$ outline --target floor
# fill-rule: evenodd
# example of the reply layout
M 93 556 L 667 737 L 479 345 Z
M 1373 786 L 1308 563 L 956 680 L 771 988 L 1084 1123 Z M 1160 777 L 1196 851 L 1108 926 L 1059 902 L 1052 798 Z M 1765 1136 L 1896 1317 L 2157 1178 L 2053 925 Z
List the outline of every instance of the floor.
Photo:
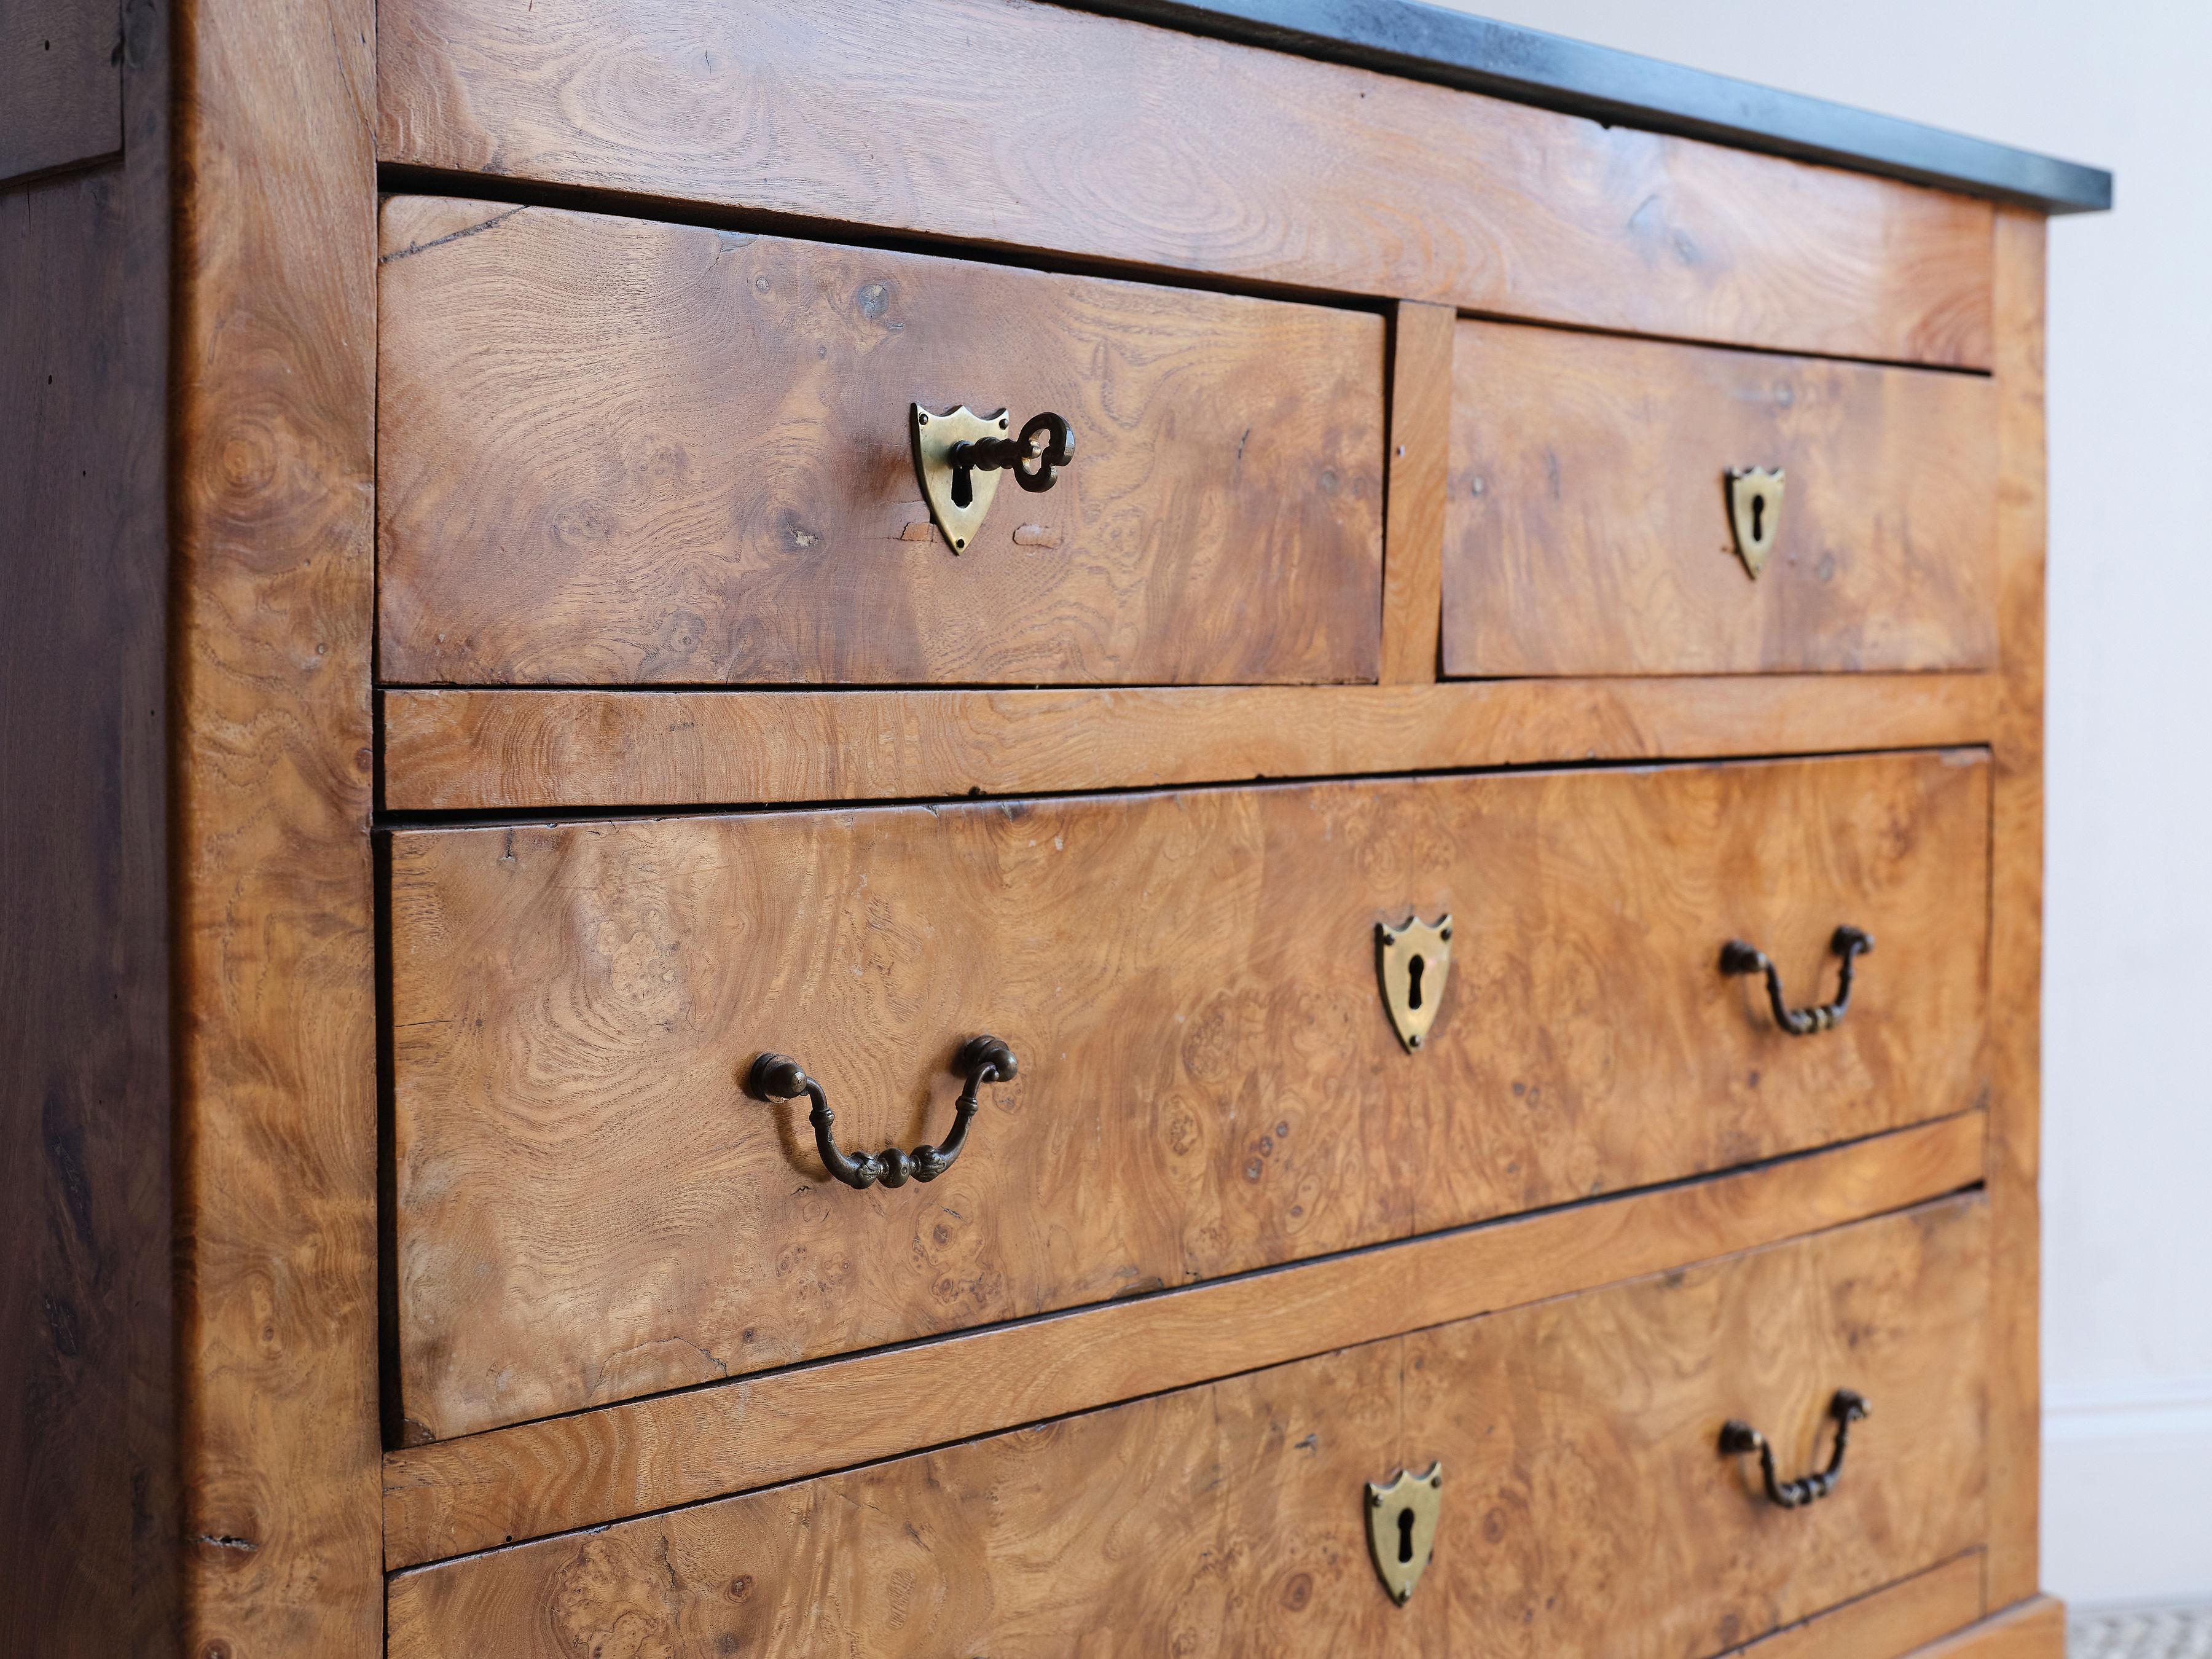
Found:
M 2132 1611 L 2118 1610 L 2074 1613 L 2069 1620 L 2068 1659 L 2212 1659 L 2212 1606 L 2195 1608 Z

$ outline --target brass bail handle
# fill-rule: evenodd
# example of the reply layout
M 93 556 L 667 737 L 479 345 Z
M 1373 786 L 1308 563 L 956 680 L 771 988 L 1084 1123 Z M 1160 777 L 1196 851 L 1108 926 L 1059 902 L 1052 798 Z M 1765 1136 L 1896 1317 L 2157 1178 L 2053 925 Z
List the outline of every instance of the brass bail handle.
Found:
M 889 1188 L 902 1187 L 909 1180 L 929 1182 L 949 1170 L 961 1154 L 970 1123 L 978 1110 L 978 1091 L 984 1083 L 1010 1080 L 1017 1075 L 1018 1062 L 1010 1047 L 996 1037 L 982 1034 L 963 1044 L 953 1069 L 966 1079 L 966 1087 L 955 1103 L 955 1121 L 951 1132 L 939 1146 L 921 1145 L 909 1152 L 893 1146 L 878 1152 L 851 1156 L 838 1147 L 834 1138 L 835 1114 L 821 1085 L 789 1056 L 771 1053 L 759 1054 L 749 1069 L 745 1088 L 757 1099 L 792 1099 L 804 1094 L 812 1102 L 810 1117 L 822 1162 L 832 1177 L 860 1191 L 879 1182 Z
M 1771 1012 L 1778 1025 L 1789 1035 L 1802 1036 L 1826 1031 L 1838 1024 L 1848 1011 L 1853 986 L 1856 959 L 1875 949 L 1873 937 L 1863 930 L 1848 925 L 1838 927 L 1831 939 L 1830 948 L 1842 960 L 1837 996 L 1830 1003 L 1795 1009 L 1787 1005 L 1778 970 L 1765 953 L 1741 939 L 1729 941 L 1723 948 L 1719 964 L 1722 973 L 1731 975 L 1765 975 Z
M 1802 1508 L 1829 1495 L 1840 1480 L 1850 1425 L 1869 1416 L 1871 1408 L 1863 1396 L 1850 1389 L 1840 1389 L 1832 1396 L 1828 1411 L 1836 1425 L 1833 1450 L 1827 1467 L 1791 1481 L 1778 1480 L 1772 1447 L 1755 1428 L 1738 1419 L 1727 1422 L 1720 1433 L 1719 1451 L 1724 1456 L 1759 1454 L 1765 1496 L 1773 1505 L 1787 1510 Z

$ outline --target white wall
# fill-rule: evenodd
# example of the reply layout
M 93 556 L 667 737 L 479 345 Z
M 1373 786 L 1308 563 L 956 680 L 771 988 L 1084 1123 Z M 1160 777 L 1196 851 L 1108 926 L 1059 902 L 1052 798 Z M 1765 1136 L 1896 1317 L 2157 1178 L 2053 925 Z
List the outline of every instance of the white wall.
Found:
M 2051 546 L 2045 1017 L 2045 1583 L 2081 1603 L 2212 1595 L 2212 0 L 1463 0 L 1463 9 L 2111 167 L 2118 177 L 2114 215 L 2056 221 L 2051 237 Z

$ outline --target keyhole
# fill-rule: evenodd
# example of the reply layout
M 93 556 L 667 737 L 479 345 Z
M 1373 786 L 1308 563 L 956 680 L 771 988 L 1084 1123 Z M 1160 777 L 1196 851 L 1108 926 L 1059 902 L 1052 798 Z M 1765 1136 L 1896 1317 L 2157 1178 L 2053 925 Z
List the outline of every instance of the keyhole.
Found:
M 1413 1540 L 1414 1513 L 1410 1508 L 1401 1510 L 1397 1518 L 1399 1535 L 1398 1560 L 1402 1565 L 1410 1565 L 1414 1559 Z
M 1422 981 L 1425 966 L 1425 958 L 1417 953 L 1411 959 L 1408 965 L 1409 983 L 1407 1002 L 1410 1010 L 1419 1010 L 1423 1005 Z
M 1755 544 L 1764 539 L 1763 520 L 1765 504 L 1763 495 L 1753 495 L 1751 501 L 1752 539 Z
M 973 498 L 971 469 L 962 467 L 954 469 L 951 494 L 952 502 L 955 507 L 964 509 L 971 505 Z

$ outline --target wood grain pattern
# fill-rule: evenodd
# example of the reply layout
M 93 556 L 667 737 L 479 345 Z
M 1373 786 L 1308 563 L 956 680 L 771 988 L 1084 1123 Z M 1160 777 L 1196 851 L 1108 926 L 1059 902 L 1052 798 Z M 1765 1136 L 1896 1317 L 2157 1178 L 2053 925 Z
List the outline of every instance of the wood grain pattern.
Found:
M 1439 1457 L 1447 1471 L 1447 1510 L 1468 1545 L 1437 1553 L 1434 1590 L 1447 1622 L 1446 1651 L 1519 1658 L 1599 1652 L 1697 1659 L 1959 1555 L 1983 1540 L 1988 1239 L 1986 1205 L 1973 1194 L 1740 1258 L 1407 1337 L 1404 1379 L 1408 1455 L 1417 1468 Z M 1833 1425 L 1823 1426 L 1829 1400 L 1840 1386 L 1863 1392 L 1875 1413 L 1854 1433 L 1843 1479 L 1824 1501 L 1796 1512 L 1776 1510 L 1758 1489 L 1755 1460 L 1722 1458 L 1716 1447 L 1723 1421 L 1741 1417 L 1768 1434 L 1787 1473 L 1824 1462 Z
M 1410 1655 L 1413 1626 L 1383 1594 L 1369 1560 L 1359 1495 L 1364 1480 L 1388 1478 L 1399 1427 L 1399 1344 L 1386 1342 L 874 1468 L 398 1576 L 391 1590 L 392 1659 L 471 1654 L 491 1659 L 610 1650 L 935 1658 L 951 1654 Z
M 2045 518 L 2045 221 L 2008 210 L 1998 221 L 2002 312 L 1996 385 L 2001 401 L 2000 537 L 2002 685 L 1993 772 L 1991 979 L 1995 1009 L 1990 1057 L 1994 1123 L 1990 1179 L 1995 1227 L 1991 1423 L 1992 1476 L 1989 1607 L 2002 1607 L 2034 1595 L 2039 1588 L 2039 1510 L 2041 1455 L 2039 1200 Z
M 1388 524 L 1383 596 L 1382 684 L 1432 684 L 1437 678 L 1442 555 L 1449 453 L 1455 313 L 1445 307 L 1403 301 L 1395 308 L 1390 392 L 1390 454 L 1388 476 Z
M 1746 1659 L 1831 1659 L 1838 1653 L 1856 1659 L 1897 1659 L 1975 1620 L 1980 1613 L 1984 1556 L 1978 1548 L 1905 1580 L 1783 1629 L 1735 1651 Z
M 111 156 L 123 149 L 123 21 L 126 9 L 149 15 L 150 6 L 125 7 L 119 0 L 10 0 L 0 12 L 0 181 Z
M 482 684 L 775 683 L 1241 683 L 1373 680 L 1379 658 L 1384 321 L 1376 314 L 534 208 L 402 197 L 384 205 L 378 444 L 382 674 L 387 681 Z M 910 457 L 909 404 L 1065 414 L 1076 434 L 1075 461 L 1043 495 L 1003 482 L 981 531 L 959 555 L 931 526 Z
M 1753 1159 L 1961 1110 L 1980 1090 L 1987 767 L 1962 752 L 1760 765 L 1468 778 L 623 823 L 410 831 L 393 836 L 391 872 L 400 1370 L 410 1432 L 434 1438 L 847 1350 L 1157 1288 Z M 930 1188 L 857 1194 L 827 1184 L 799 1108 L 747 1102 L 736 1085 L 759 1049 L 792 1053 L 824 1081 L 848 1147 L 937 1139 L 948 1121 L 951 1054 L 986 1030 L 1024 1057 L 1021 1079 L 991 1091 L 961 1164 Z M 1847 920 L 1883 939 L 1847 1023 L 1814 1042 L 1782 1036 L 1751 988 L 1714 966 L 1727 938 L 1763 940 L 1808 1001 L 1832 972 L 1826 940 Z M 1375 924 L 1451 911 L 1459 933 L 1438 1023 L 1419 1055 L 1401 1053 L 1376 988 Z
M 1285 1269 L 391 1452 L 386 1460 L 386 1560 L 394 1569 L 763 1486 L 1278 1363 L 1760 1245 L 1911 1205 L 1971 1185 L 1983 1170 L 1983 1122 L 1978 1111 L 1735 1174 L 1346 1255 Z
M 1982 1205 L 1971 1198 L 1716 1265 L 1350 1350 L 914 1458 L 397 1575 L 391 1584 L 394 1659 L 562 1655 L 615 1635 L 652 1650 L 784 1653 L 1463 1653 L 1468 1628 L 1494 1628 L 1504 1652 L 1613 1651 L 1632 1629 L 1639 1652 L 1708 1654 L 1735 1629 L 1757 1629 L 1957 1553 L 1979 1518 L 1978 1318 L 1986 1286 Z M 1784 1368 L 1848 1367 L 1889 1403 L 1880 1432 L 1860 1443 L 1858 1468 L 1811 1522 L 1832 1557 L 1808 1562 L 1802 1534 L 1773 1523 L 1713 1449 L 1713 1431 L 1740 1401 L 1793 1405 L 1804 1386 L 1764 1376 L 1734 1347 L 1756 1327 L 1768 1334 Z M 1443 1449 L 1448 1483 L 1436 1565 L 1407 1607 L 1393 1609 L 1366 1563 L 1360 1485 L 1420 1459 L 1420 1446 Z M 1540 1514 L 1553 1538 L 1605 1538 L 1623 1507 L 1656 1528 L 1600 1561 L 1578 1550 L 1518 1557 L 1520 1522 Z M 1628 1601 L 1664 1601 L 1682 1610 L 1648 1639 L 1580 1583 L 1595 1570 Z M 1626 1355 L 1664 1352 L 1648 1383 L 1611 1389 Z M 1495 1386 L 1498 1371 L 1543 1376 L 1541 1392 Z
M 33 394 L 0 409 L 0 541 L 61 555 L 0 568 L 1 1005 L 25 1029 L 0 1083 L 0 1236 L 21 1270 L 0 1297 L 0 1626 L 46 1653 L 370 1656 L 382 1646 L 384 1564 L 544 1540 L 434 1571 L 401 1573 L 400 1635 L 441 1650 L 702 1641 L 957 1653 L 939 1638 L 997 1632 L 993 1651 L 1467 1651 L 1461 1613 L 1512 1644 L 1676 1655 L 1895 1571 L 1947 1527 L 1990 1543 L 1753 1642 L 1759 1659 L 1891 1652 L 2035 1584 L 2038 959 L 2040 946 L 2043 226 L 2033 216 L 1010 0 L 384 0 L 383 46 L 405 83 L 380 106 L 376 7 L 187 0 L 173 87 L 152 0 L 17 0 L 0 20 L 0 356 Z M 778 920 L 740 884 L 769 867 L 751 850 L 716 871 L 625 866 L 629 911 L 593 912 L 590 892 L 536 891 L 556 922 L 498 941 L 526 969 L 549 935 L 603 976 L 528 1012 L 600 1061 L 681 989 L 701 1053 L 832 984 L 803 1041 L 864 1010 L 847 1130 L 936 1134 L 951 1080 L 921 1081 L 1032 901 L 1042 923 L 1010 951 L 1036 1061 L 985 1131 L 1056 1107 L 1054 1042 L 1105 1084 L 1054 1122 L 1066 1236 L 1051 1250 L 990 1219 L 952 1237 L 895 1225 L 852 1248 L 863 1317 L 888 1327 L 950 1282 L 969 1301 L 912 1340 L 380 1455 L 376 1371 L 372 719 L 375 144 L 416 118 L 519 181 L 489 190 L 713 222 L 717 265 L 806 225 L 907 252 L 817 246 L 816 300 L 865 318 L 878 301 L 854 262 L 901 261 L 883 295 L 886 336 L 908 271 L 975 272 L 964 293 L 1047 284 L 1099 403 L 1083 454 L 1183 357 L 1219 353 L 1239 330 L 1222 318 L 1297 315 L 1364 333 L 1358 527 L 1364 574 L 1317 600 L 1311 575 L 1213 583 L 1195 652 L 1144 677 L 1393 679 L 1409 684 L 869 693 L 394 692 L 399 811 L 526 799 L 619 810 L 1989 744 L 1995 758 L 1918 757 L 1841 766 L 1956 768 L 1936 787 L 1839 785 L 1843 828 L 1746 816 L 1767 798 L 1716 783 L 1656 832 L 1567 784 L 1524 815 L 1395 805 L 1427 782 L 1329 787 L 1325 806 L 1264 823 L 1205 799 L 814 817 L 831 842 L 904 840 L 892 895 L 806 888 Z M 1433 534 L 1418 455 L 1380 439 L 1384 328 L 1446 325 L 1456 303 L 1573 325 L 1994 372 L 1996 672 L 1421 685 L 1439 577 L 1377 571 L 1376 478 L 1392 467 L 1390 539 Z M 1876 1467 L 1856 1454 L 1847 1490 L 1876 1512 L 1860 1535 L 1787 1577 L 1683 1482 L 1647 1483 L 1632 1529 L 1601 1476 L 1669 1449 L 1645 1437 L 1692 1384 L 1665 1364 L 1697 1326 L 1812 1447 L 1809 1384 L 1790 1362 L 1856 1337 L 1859 1354 L 1958 1326 L 1939 1356 L 1897 1363 L 1947 1401 L 1980 1388 L 1985 1492 L 1945 1459 L 1906 1472 L 1935 1491 L 1857 1482 Z M 1663 1044 L 1602 1041 L 1622 975 L 1662 965 L 1625 1000 L 1620 1033 L 1651 1030 L 1687 917 L 1710 915 L 1741 879 L 1759 889 L 1723 926 L 1799 934 L 1817 900 L 1874 891 L 1907 908 L 1864 986 L 1850 1044 L 1986 878 L 1983 981 L 1939 963 L 1940 1108 L 1904 1089 L 1917 1028 L 1850 1060 L 1779 1042 L 1747 1060 L 1759 1017 L 1706 1029 L 1698 1003 Z M 1253 895 L 1317 890 L 1364 922 L 1535 848 L 1525 903 L 1470 925 L 1511 937 L 1510 974 L 1463 964 L 1436 1058 L 1458 1066 L 1399 1091 L 1340 951 L 1268 1002 L 1279 939 L 1199 935 Z M 1509 1466 L 1480 1516 L 1479 1596 L 1433 1579 L 1411 1620 L 1375 1595 L 1348 1490 L 1413 1460 L 1405 1330 L 1453 1356 L 1427 1430 Z M 1828 1279 L 1753 1258 L 1609 1292 L 1576 1314 L 1546 1301 L 1956 1193 L 1986 1172 L 1988 1266 L 1906 1285 L 1898 1248 Z M 1166 612 L 1208 572 L 1136 530 L 1073 647 L 1002 678 L 1110 683 L 1083 653 L 1158 663 L 1194 636 Z M 1221 1018 L 1149 1060 L 1175 1086 L 1109 1092 L 1128 1071 L 1103 1018 L 1058 1006 L 1048 981 L 1071 937 L 1076 969 Z M 1167 818 L 1194 869 L 1149 868 L 1126 848 L 1079 894 L 1018 841 L 1042 813 L 1092 835 Z M 1114 1158 L 1195 1103 L 1205 1178 L 1121 1214 Z M 2058 1659 L 2059 1608 L 2021 1603 L 1919 1659 Z M 420 204 L 389 270 L 477 258 L 511 228 Z M 644 943 L 677 909 L 657 883 L 744 901 L 680 919 L 713 958 L 663 981 Z M 1699 1275 L 1768 1275 L 1844 1322 L 1805 1338 Z M 1650 1175 L 1988 1100 L 1970 1111 L 1682 1183 Z M 18 83 L 25 28 L 91 18 L 59 71 L 69 101 Z M 1085 1228 L 1113 1227 L 1159 1293 L 1098 1301 Z M 1025 568 L 1089 550 L 1008 491 L 1005 540 Z M 1330 354 L 1273 331 L 1254 374 L 1314 375 Z M 599 1073 L 582 1096 L 548 1097 L 614 1135 L 627 1103 Z M 1503 1310 L 1543 1364 L 1496 1358 L 1497 1332 L 1431 1328 Z M 690 1282 L 720 1294 L 726 1264 L 671 1209 Z M 1037 631 L 988 593 L 1012 647 L 961 611 L 977 652 L 1030 650 Z M 1597 933 L 1601 897 L 1623 880 L 1652 888 L 1651 912 Z M 1689 1536 L 1724 1556 L 1638 1605 Z M 682 1341 L 621 1361 L 616 1389 L 683 1367 Z M 1290 1108 L 1322 1197 L 1292 1215 Z M 54 238 L 90 226 L 98 258 L 56 276 Z M 1690 1077 L 1668 1044 L 1735 1054 L 1719 1082 Z M 1595 1593 L 1592 1539 L 1628 1565 L 1629 1594 Z M 469 368 L 470 338 L 448 335 L 423 395 Z M 936 71 L 951 44 L 984 66 L 956 96 Z M 1397 1237 L 1555 1193 L 1557 1207 Z M 682 391 L 699 377 L 685 339 L 653 371 Z M 811 647 L 833 659 L 877 614 L 826 626 Z M 1170 458 L 1222 440 L 1218 419 L 1171 433 Z M 1231 1133 L 1260 1126 L 1257 1200 Z M 785 1276 L 842 1297 L 820 1251 Z M 803 1136 L 774 1151 L 794 1212 Z M 1201 526 L 1226 561 L 1267 537 Z M 534 1564 L 565 1558 L 558 1592 L 532 1601 Z M 873 854 L 787 861 L 871 875 Z M 1306 621 L 1256 625 L 1255 607 L 1307 605 Z M 1291 422 L 1312 430 L 1320 400 L 1300 381 Z M 1208 1261 L 1262 1266 L 1180 1289 Z M 947 908 L 994 879 L 978 924 Z
M 120 162 L 9 189 L 0 202 L 0 1649 L 53 1659 L 153 1654 L 174 1638 L 178 1577 L 172 1258 L 167 863 L 163 723 L 168 557 L 165 459 L 170 224 L 167 31 L 150 6 L 136 5 L 122 62 L 100 61 L 110 87 L 127 86 L 131 141 Z M 14 33 L 52 8 L 0 7 L 0 143 L 14 143 L 39 112 L 15 98 Z M 103 33 L 112 52 L 118 18 L 111 5 Z
M 299 7 L 269 0 L 191 0 L 178 14 L 176 405 L 173 416 L 173 863 L 177 1041 L 178 1382 L 185 1503 L 183 1650 L 198 1659 L 377 1655 L 380 1644 L 376 1258 L 377 1093 L 370 844 L 374 269 L 373 9 L 367 0 Z
M 1994 716 L 1995 676 L 1924 675 L 1517 681 L 1397 687 L 1172 688 L 1107 690 L 708 692 L 392 690 L 382 693 L 385 805 L 393 811 L 647 807 L 1012 794 L 1457 768 L 1954 746 L 1986 742 Z
M 1444 566 L 1443 659 L 1451 675 L 1698 673 L 1987 668 L 1995 661 L 1996 393 L 1984 377 L 1773 356 L 1468 320 L 1459 324 Z M 1762 575 L 1753 581 L 1735 551 L 1723 483 L 1730 466 L 1785 468 L 1780 536 Z
M 1989 353 L 1991 207 L 1964 198 L 1566 116 L 1323 63 L 1017 0 L 850 0 L 801 7 L 682 0 L 543 0 L 520 13 L 500 0 L 387 0 L 380 11 L 379 151 L 383 161 L 866 226 L 1235 278 L 1647 332 L 1878 359 L 1985 366 Z
M 2050 1597 L 2035 1596 L 1956 1636 L 1934 1644 L 1912 1656 L 1912 1659 L 2063 1659 L 2065 1650 L 2065 1625 L 2063 1604 Z

